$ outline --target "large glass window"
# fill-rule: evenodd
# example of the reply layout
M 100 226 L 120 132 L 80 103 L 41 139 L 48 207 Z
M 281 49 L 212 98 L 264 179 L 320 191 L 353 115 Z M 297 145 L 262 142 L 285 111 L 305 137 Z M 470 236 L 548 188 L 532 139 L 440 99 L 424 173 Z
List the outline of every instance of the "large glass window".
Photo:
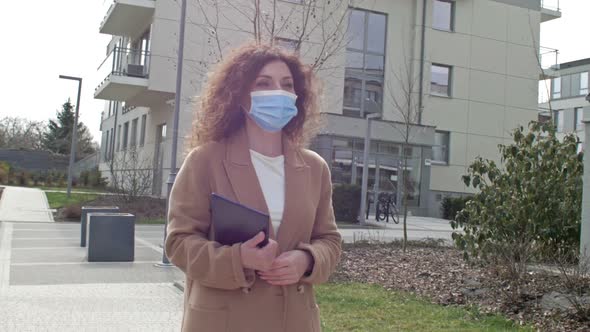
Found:
M 117 146 L 116 150 L 117 152 L 120 151 L 121 147 L 121 130 L 122 126 L 120 125 L 118 126 L 117 135 Z
M 147 115 L 143 114 L 145 115 L 142 115 L 141 129 L 140 134 L 140 140 L 139 144 L 140 146 L 144 146 L 145 142 L 146 129 Z
M 137 146 L 137 142 L 138 124 L 138 118 L 135 118 L 132 122 L 131 129 L 130 145 L 131 147 L 135 147 Z
M 347 46 L 346 59 L 346 69 L 345 73 L 343 111 L 344 115 L 362 117 L 368 113 L 378 113 L 382 111 L 384 70 L 385 60 L 386 37 L 387 15 L 363 10 L 351 9 L 347 33 L 347 37 L 350 42 Z
M 296 40 L 285 38 L 280 38 L 278 37 L 274 39 L 274 41 L 275 45 L 289 52 L 295 53 L 296 52 L 299 45 L 298 41 Z
M 440 96 L 444 96 L 451 97 L 451 83 L 452 67 L 438 64 L 432 64 L 431 71 L 431 86 L 430 93 L 434 95 Z
M 554 112 L 554 120 L 557 133 L 558 132 L 563 132 L 564 130 L 564 111 L 562 110 L 557 110 L 555 111 Z
M 588 72 L 584 72 L 580 74 L 580 95 L 586 95 L 589 93 L 588 84 L 589 83 L 588 78 Z
M 126 150 L 128 146 L 129 128 L 129 122 L 125 122 L 124 125 L 123 134 L 122 149 L 125 150 Z
M 434 145 L 432 149 L 432 160 L 438 162 L 447 163 L 448 165 L 449 159 L 449 132 L 441 131 L 436 131 L 434 139 Z
M 561 77 L 557 77 L 552 80 L 552 99 L 556 99 L 561 98 Z
M 575 129 L 576 131 L 580 131 L 583 130 L 584 126 L 582 121 L 583 119 L 583 108 L 579 107 L 574 109 L 575 123 Z
M 114 150 L 113 152 L 114 144 L 114 134 L 115 128 L 112 128 L 110 134 L 110 144 L 108 148 L 109 148 L 109 153 L 108 160 L 110 160 L 113 158 Z
M 433 0 L 433 20 L 432 24 L 433 28 L 443 30 L 449 31 L 453 31 L 454 27 L 454 2 L 446 0 Z

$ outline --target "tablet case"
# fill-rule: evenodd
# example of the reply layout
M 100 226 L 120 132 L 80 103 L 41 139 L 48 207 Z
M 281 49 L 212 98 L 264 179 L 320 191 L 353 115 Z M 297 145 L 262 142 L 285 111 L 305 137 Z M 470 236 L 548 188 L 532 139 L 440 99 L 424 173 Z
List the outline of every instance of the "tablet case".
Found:
M 257 247 L 263 247 L 268 243 L 269 235 L 269 216 L 266 214 L 231 200 L 213 192 L 211 195 L 211 219 L 213 227 L 213 240 L 223 245 L 231 245 L 245 242 L 253 237 L 261 231 L 265 233 L 265 238 Z

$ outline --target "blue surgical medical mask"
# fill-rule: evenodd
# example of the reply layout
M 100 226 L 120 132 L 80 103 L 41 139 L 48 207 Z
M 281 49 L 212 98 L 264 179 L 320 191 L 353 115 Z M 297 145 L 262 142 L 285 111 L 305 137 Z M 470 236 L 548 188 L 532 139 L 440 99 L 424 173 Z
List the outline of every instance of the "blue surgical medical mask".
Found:
M 295 104 L 297 97 L 295 94 L 282 90 L 267 90 L 263 91 L 254 91 L 250 93 L 251 97 L 251 108 L 247 115 L 260 127 L 265 130 L 271 132 L 277 132 L 281 130 L 296 116 L 298 111 Z

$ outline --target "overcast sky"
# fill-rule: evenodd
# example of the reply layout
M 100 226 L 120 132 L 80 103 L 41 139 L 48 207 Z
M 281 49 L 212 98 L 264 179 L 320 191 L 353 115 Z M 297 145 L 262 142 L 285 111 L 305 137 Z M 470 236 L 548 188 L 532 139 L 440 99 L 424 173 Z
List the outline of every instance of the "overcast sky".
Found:
M 19 116 L 37 120 L 45 120 L 55 117 L 56 112 L 69 96 L 75 103 L 77 90 L 77 82 L 58 79 L 59 74 L 83 77 L 82 98 L 80 104 L 80 118 L 90 129 L 96 141 L 100 141 L 100 114 L 104 106 L 103 101 L 93 99 L 94 90 L 103 77 L 97 77 L 97 68 L 104 59 L 109 36 L 98 34 L 98 28 L 112 0 L 30 0 L 28 1 L 5 1 L 0 12 L 0 34 L 3 47 L 0 53 L 0 72 L 3 76 L 0 82 L 0 95 L 3 101 L 0 110 L 0 117 L 9 116 Z M 559 49 L 559 63 L 590 57 L 590 45 L 587 41 L 587 19 L 590 14 L 590 0 L 560 0 L 560 5 L 563 16 L 559 19 L 541 24 L 541 46 Z M 558 0 L 543 0 L 547 3 L 557 3 Z

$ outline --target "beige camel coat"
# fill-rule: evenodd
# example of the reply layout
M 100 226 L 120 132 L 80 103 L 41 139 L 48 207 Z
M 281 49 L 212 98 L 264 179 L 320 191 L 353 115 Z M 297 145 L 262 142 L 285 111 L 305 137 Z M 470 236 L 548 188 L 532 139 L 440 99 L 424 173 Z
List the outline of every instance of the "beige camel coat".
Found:
M 191 151 L 181 167 L 171 193 L 168 218 L 169 222 L 165 247 L 170 261 L 186 273 L 186 282 L 182 331 L 215 332 L 273 332 L 282 331 L 297 332 L 320 331 L 319 312 L 312 285 L 326 281 L 337 265 L 341 251 L 341 237 L 336 228 L 331 198 L 332 188 L 329 169 L 323 158 L 311 151 L 297 148 L 284 137 L 283 148 L 285 159 L 285 205 L 283 219 L 277 235 L 271 227 L 270 237 L 277 241 L 281 252 L 297 249 L 308 251 L 313 257 L 314 265 L 311 274 L 302 278 L 299 283 L 287 286 L 273 286 L 256 277 L 254 271 L 242 267 L 239 243 L 228 247 L 209 240 L 212 230 L 210 226 L 210 194 L 214 192 L 261 211 L 268 211 L 254 168 L 251 162 L 245 129 L 241 129 L 232 137 L 223 141 L 208 143 Z

